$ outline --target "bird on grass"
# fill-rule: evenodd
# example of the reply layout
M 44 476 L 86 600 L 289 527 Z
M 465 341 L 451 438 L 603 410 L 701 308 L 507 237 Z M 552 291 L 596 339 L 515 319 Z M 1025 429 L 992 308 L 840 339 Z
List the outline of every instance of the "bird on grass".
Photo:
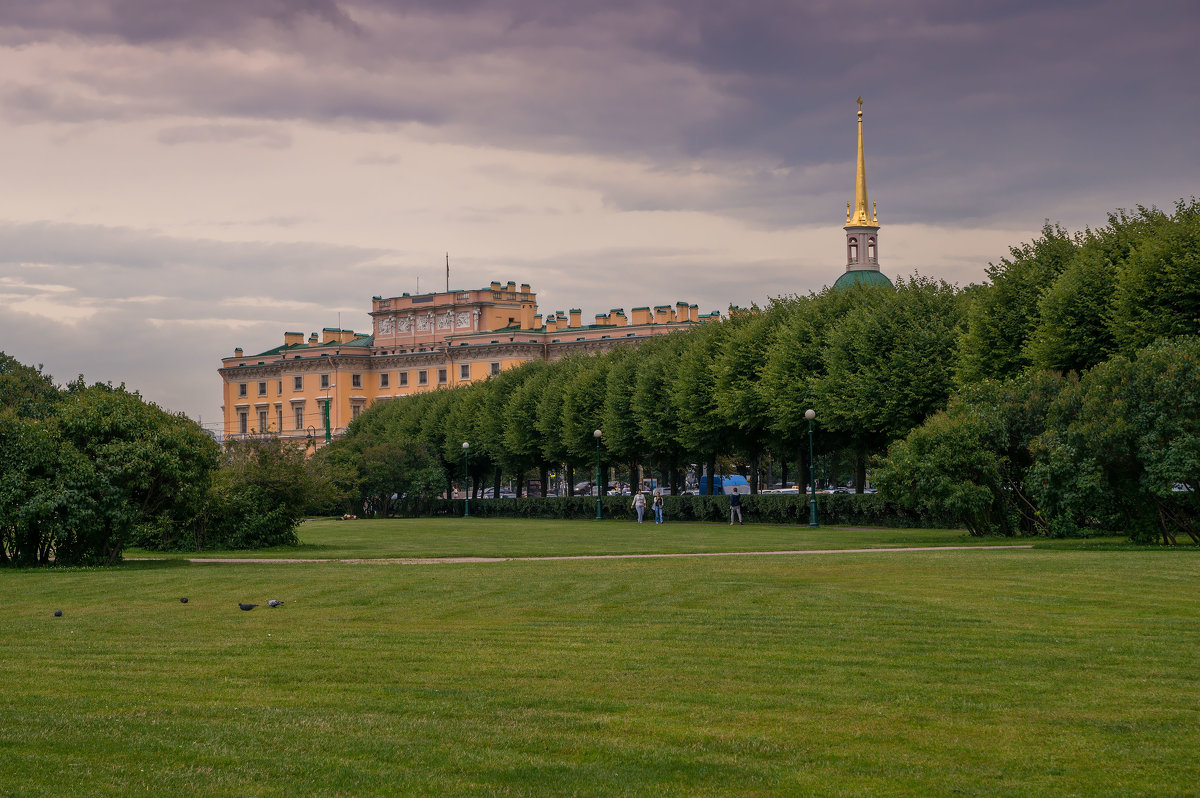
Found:
M 284 603 L 282 600 L 275 600 L 273 599 L 268 601 L 268 605 L 273 608 L 280 606 Z
M 53 613 L 55 617 L 61 617 L 63 614 L 61 610 L 57 610 Z
M 181 603 L 188 603 L 188 598 L 186 597 L 181 597 L 180 600 Z
M 244 611 L 249 611 L 260 605 L 255 604 L 245 603 L 239 603 L 239 608 Z

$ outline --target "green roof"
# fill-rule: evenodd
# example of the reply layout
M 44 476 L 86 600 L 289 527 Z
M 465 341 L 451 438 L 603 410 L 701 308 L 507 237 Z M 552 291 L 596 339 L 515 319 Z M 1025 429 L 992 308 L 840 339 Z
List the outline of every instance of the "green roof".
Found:
M 885 285 L 889 287 L 894 286 L 888 277 L 881 272 L 873 269 L 848 270 L 840 276 L 833 285 L 833 289 L 844 289 L 853 285 Z

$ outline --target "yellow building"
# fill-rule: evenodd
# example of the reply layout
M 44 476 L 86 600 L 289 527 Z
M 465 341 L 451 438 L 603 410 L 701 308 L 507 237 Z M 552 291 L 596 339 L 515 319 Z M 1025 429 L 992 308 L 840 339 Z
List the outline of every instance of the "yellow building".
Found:
M 371 403 L 473 382 L 533 359 L 552 361 L 577 352 L 598 353 L 620 345 L 629 345 L 721 316 L 717 311 L 701 316 L 697 305 L 679 302 L 674 305 L 634 308 L 628 317 L 622 308 L 595 315 L 593 324 L 583 325 L 580 310 L 557 311 L 544 318 L 537 311 L 536 296 L 527 284 L 493 282 L 484 289 L 372 298 L 372 333 L 326 328 L 319 335 L 285 331 L 282 345 L 248 357 L 240 347 L 222 361 L 224 435 L 232 438 L 266 434 L 322 445 L 326 436 L 326 406 L 329 435 L 336 436 Z

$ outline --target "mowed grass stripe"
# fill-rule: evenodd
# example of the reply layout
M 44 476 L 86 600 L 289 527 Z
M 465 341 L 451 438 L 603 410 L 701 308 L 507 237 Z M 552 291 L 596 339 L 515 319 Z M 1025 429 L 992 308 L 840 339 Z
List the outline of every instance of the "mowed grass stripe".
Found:
M 1190 754 L 1197 741 L 1197 558 L 1190 552 L 1034 551 L 1013 552 L 923 552 L 880 559 L 852 555 L 470 564 L 404 569 L 327 565 L 141 565 L 114 570 L 0 573 L 0 673 L 7 697 L 0 705 L 0 780 L 20 794 L 125 794 L 281 795 L 286 794 L 948 794 L 1187 794 L 1199 774 Z M 284 608 L 239 612 L 236 602 L 284 598 Z M 89 773 L 73 790 L 47 773 Z

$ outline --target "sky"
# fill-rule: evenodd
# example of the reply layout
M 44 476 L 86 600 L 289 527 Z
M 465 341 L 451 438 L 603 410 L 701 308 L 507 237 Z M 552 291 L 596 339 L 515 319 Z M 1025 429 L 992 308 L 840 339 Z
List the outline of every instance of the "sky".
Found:
M 329 326 L 369 331 L 370 297 L 444 289 L 447 253 L 454 289 L 479 288 L 494 280 L 531 283 L 543 313 L 582 307 L 585 319 L 608 310 L 688 301 L 704 313 L 822 289 L 844 270 L 845 203 L 854 197 L 857 97 L 862 96 L 869 198 L 878 204 L 880 268 L 894 278 L 920 274 L 963 286 L 986 281 L 985 269 L 1051 221 L 1073 230 L 1104 225 L 1109 211 L 1141 205 L 1168 208 L 1200 187 L 1200 6 L 1193 0 L 999 0 L 966 4 L 958 0 L 642 0 L 0 0 L 0 349 L 56 378 L 123 383 L 165 408 L 214 424 L 220 420 L 220 357 L 278 346 L 285 330 L 307 333 Z

